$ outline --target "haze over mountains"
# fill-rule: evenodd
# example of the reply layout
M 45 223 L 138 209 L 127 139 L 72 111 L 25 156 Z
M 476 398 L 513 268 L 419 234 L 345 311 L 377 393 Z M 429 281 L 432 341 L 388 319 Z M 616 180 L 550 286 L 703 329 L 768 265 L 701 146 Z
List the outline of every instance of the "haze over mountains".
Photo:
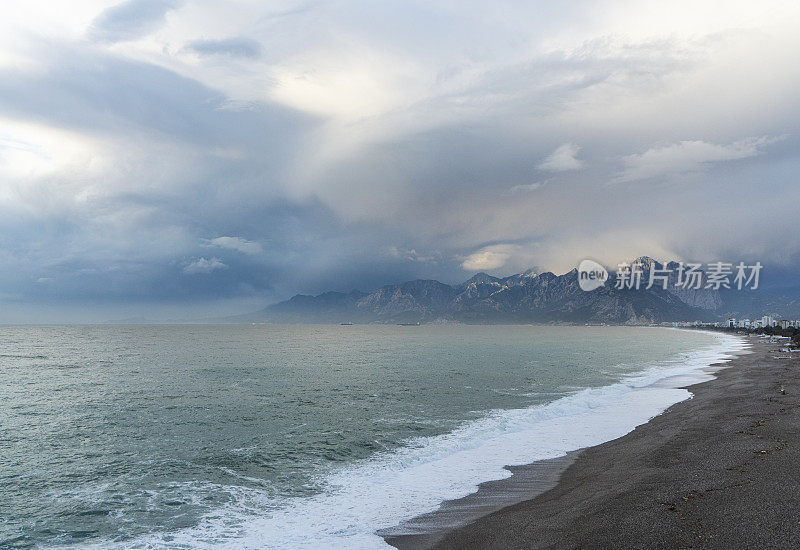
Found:
M 450 285 L 434 280 L 414 280 L 399 284 L 386 285 L 372 292 L 326 292 L 316 296 L 298 295 L 254 313 L 228 319 L 237 322 L 314 323 L 410 323 L 449 322 L 480 323 L 580 323 L 645 324 L 674 321 L 715 321 L 729 316 L 742 317 L 759 317 L 765 313 L 781 316 L 797 316 L 800 309 L 796 300 L 792 301 L 764 290 L 706 289 L 675 289 L 675 277 L 671 278 L 667 290 L 656 285 L 649 289 L 615 289 L 616 275 L 611 269 L 606 285 L 589 292 L 582 291 L 578 283 L 577 269 L 560 275 L 550 272 L 538 273 L 531 270 L 501 279 L 481 272 L 459 285 Z M 661 269 L 664 265 L 648 257 L 636 259 L 643 271 L 643 281 L 647 280 L 651 268 Z M 671 262 L 666 267 L 677 268 L 677 263 Z

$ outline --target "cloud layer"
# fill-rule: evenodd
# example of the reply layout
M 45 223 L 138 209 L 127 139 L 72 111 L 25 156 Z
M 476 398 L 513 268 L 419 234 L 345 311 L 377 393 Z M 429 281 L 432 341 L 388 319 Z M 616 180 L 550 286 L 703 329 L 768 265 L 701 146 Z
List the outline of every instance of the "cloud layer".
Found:
M 794 232 L 799 189 L 800 70 L 794 58 L 799 46 L 800 6 L 787 1 L 576 2 L 425 3 L 348 1 L 343 3 L 288 2 L 279 11 L 265 3 L 155 0 L 80 0 L 55 10 L 48 1 L 11 1 L 0 7 L 0 293 L 4 321 L 99 318 L 146 314 L 177 317 L 245 311 L 298 292 L 361 289 L 420 276 L 460 282 L 478 269 L 507 274 L 534 266 L 564 272 L 585 256 L 611 263 L 643 254 L 707 261 L 723 259 L 797 265 L 800 243 L 776 236 Z

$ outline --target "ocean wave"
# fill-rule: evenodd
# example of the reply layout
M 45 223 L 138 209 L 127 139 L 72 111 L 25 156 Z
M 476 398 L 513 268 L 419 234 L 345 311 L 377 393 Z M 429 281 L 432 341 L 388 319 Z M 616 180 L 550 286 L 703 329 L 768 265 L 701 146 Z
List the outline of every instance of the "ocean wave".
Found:
M 280 502 L 254 489 L 245 490 L 242 497 L 206 514 L 197 526 L 175 532 L 155 534 L 119 545 L 126 548 L 265 548 L 300 549 L 335 548 L 364 549 L 389 548 L 376 531 L 394 528 L 404 520 L 435 510 L 442 501 L 463 497 L 475 491 L 480 483 L 510 476 L 506 466 L 562 456 L 568 452 L 618 438 L 657 415 L 673 404 L 691 397 L 691 392 L 680 387 L 712 379 L 705 367 L 730 360 L 732 353 L 748 346 L 742 339 L 715 333 L 716 344 L 646 369 L 610 385 L 576 391 L 548 403 L 520 409 L 495 410 L 446 434 L 410 439 L 404 447 L 347 466 L 328 474 L 320 481 L 327 490 L 314 496 L 290 498 Z M 238 489 L 231 487 L 227 490 L 235 495 Z M 102 548 L 115 546 L 107 543 Z

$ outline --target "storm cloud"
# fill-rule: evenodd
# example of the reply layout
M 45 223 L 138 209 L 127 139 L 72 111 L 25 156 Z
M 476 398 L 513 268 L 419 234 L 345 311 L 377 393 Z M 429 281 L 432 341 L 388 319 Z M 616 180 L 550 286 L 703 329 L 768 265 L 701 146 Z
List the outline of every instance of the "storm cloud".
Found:
M 250 1 L 228 5 L 207 1 L 129 0 L 121 3 L 85 0 L 55 8 L 49 2 L 6 2 L 0 20 L 0 296 L 5 320 L 94 320 L 137 315 L 178 318 L 252 311 L 298 292 L 363 289 L 422 276 L 457 283 L 479 269 L 505 275 L 535 266 L 563 273 L 587 256 L 611 264 L 645 254 L 664 259 L 758 261 L 785 271 L 800 266 L 800 242 L 787 236 L 795 230 L 800 152 L 800 68 L 793 57 L 799 46 L 800 7 L 788 2 L 576 2 L 424 3 L 351 1 L 337 4 L 286 2 L 278 9 Z

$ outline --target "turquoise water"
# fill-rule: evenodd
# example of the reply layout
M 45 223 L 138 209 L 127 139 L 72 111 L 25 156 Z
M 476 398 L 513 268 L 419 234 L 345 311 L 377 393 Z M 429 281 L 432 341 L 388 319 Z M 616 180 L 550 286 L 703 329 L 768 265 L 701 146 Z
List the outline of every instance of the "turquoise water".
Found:
M 634 392 L 671 372 L 708 363 L 732 343 L 706 333 L 649 328 L 493 326 L 138 326 L 0 327 L 0 546 L 241 547 L 329 547 L 339 541 L 346 547 L 379 547 L 383 544 L 373 531 L 429 509 L 442 499 L 468 493 L 475 482 L 490 478 L 510 450 L 525 462 L 566 450 L 582 437 L 570 427 L 581 423 L 587 433 L 604 434 L 611 424 L 589 425 L 616 401 L 634 404 L 645 418 L 685 396 Z M 462 477 L 437 474 L 437 468 L 464 469 Z M 649 378 L 630 376 L 647 369 Z

